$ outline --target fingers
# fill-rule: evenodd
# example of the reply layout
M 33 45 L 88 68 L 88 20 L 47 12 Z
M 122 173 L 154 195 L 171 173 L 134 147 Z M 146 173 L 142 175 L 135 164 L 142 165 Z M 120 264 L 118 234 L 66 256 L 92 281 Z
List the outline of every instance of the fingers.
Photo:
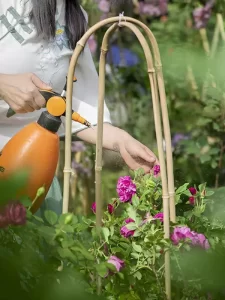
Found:
M 132 157 L 124 148 L 120 150 L 120 153 L 125 162 L 130 169 L 135 170 L 142 168 L 143 169 L 145 173 L 149 173 L 152 169 L 153 165 L 152 161 L 151 163 L 147 161 L 139 156 Z
M 154 157 L 155 159 L 154 165 L 159 165 L 160 164 L 158 158 L 156 156 L 148 147 L 144 146 L 143 146 L 145 150 L 148 154 L 149 155 Z
M 155 164 L 156 160 L 157 160 L 155 156 L 150 150 L 148 151 L 144 148 L 146 147 L 140 147 L 140 149 L 138 149 L 138 156 L 147 162 L 149 162 L 151 164 Z
M 36 108 L 34 109 L 39 110 L 41 108 L 46 106 L 46 100 L 44 98 L 40 93 L 37 88 L 35 88 L 32 93 L 34 98 L 34 104 Z
M 30 74 L 31 78 L 30 76 L 32 83 L 33 81 L 33 83 L 38 89 L 42 89 L 51 90 L 52 88 L 48 85 L 46 84 L 39 78 L 34 74 Z

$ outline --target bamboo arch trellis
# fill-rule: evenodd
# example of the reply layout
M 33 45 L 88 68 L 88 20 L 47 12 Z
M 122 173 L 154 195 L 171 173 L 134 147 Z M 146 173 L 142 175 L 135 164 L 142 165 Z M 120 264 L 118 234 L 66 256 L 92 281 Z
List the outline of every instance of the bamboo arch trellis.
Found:
M 111 35 L 119 26 L 129 28 L 135 34 L 143 49 L 147 64 L 147 70 L 149 77 L 152 98 L 154 119 L 161 173 L 163 195 L 164 227 L 165 238 L 169 238 L 170 233 L 169 230 L 170 221 L 175 222 L 176 218 L 175 207 L 175 202 L 173 166 L 170 127 L 166 99 L 161 60 L 157 42 L 151 30 L 143 23 L 135 19 L 128 17 L 121 22 L 121 17 L 112 17 L 99 22 L 90 28 L 83 36 L 77 44 L 70 63 L 68 74 L 68 79 L 66 103 L 66 120 L 65 124 L 66 128 L 65 141 L 65 155 L 64 178 L 63 203 L 63 213 L 68 212 L 69 196 L 69 189 L 71 169 L 71 122 L 72 104 L 73 78 L 78 58 L 89 38 L 95 31 L 106 25 L 112 24 L 105 33 L 102 43 L 99 70 L 99 88 L 98 111 L 97 132 L 96 155 L 95 171 L 96 191 L 96 223 L 97 227 L 101 227 L 102 211 L 101 183 L 102 161 L 103 118 L 104 109 L 105 91 L 105 74 L 106 56 L 108 49 L 108 42 Z M 170 265 L 170 259 L 169 252 L 165 252 L 165 283 L 167 298 L 171 300 Z M 163 124 L 164 136 L 166 147 L 166 163 L 165 161 L 163 144 L 162 122 Z M 147 36 L 148 42 L 140 31 L 138 27 L 142 28 Z M 153 56 L 152 56 L 149 44 L 151 45 Z

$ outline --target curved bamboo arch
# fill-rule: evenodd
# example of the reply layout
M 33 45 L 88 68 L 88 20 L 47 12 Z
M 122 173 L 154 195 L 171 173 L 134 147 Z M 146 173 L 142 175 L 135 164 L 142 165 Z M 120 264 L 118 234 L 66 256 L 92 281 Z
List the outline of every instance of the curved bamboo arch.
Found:
M 169 238 L 169 221 L 175 222 L 174 182 L 171 140 L 169 120 L 166 99 L 160 54 L 156 40 L 150 29 L 143 23 L 135 19 L 128 17 L 121 22 L 121 17 L 113 17 L 99 22 L 90 28 L 83 36 L 77 44 L 70 63 L 68 74 L 66 105 L 66 117 L 65 156 L 64 179 L 63 204 L 63 212 L 68 212 L 69 196 L 69 190 L 71 167 L 71 126 L 72 122 L 70 117 L 72 113 L 72 105 L 73 77 L 78 58 L 89 38 L 95 31 L 104 26 L 113 23 L 105 33 L 102 43 L 99 70 L 99 88 L 98 111 L 96 154 L 96 161 L 95 165 L 96 179 L 96 226 L 101 227 L 102 211 L 101 181 L 102 163 L 102 150 L 103 128 L 104 101 L 105 99 L 105 76 L 106 54 L 108 50 L 108 42 L 111 35 L 119 26 L 129 28 L 137 37 L 143 49 L 147 64 L 147 71 L 149 76 L 152 98 L 154 119 L 161 172 L 162 184 L 162 191 L 164 218 L 164 230 L 165 238 Z M 170 261 L 169 252 L 165 252 L 165 282 L 167 298 L 171 300 L 170 273 Z M 163 121 L 163 125 L 166 147 L 167 168 L 166 168 L 163 145 L 163 138 L 161 122 Z M 137 26 L 141 27 L 147 35 L 153 51 L 153 58 L 148 44 L 145 38 Z

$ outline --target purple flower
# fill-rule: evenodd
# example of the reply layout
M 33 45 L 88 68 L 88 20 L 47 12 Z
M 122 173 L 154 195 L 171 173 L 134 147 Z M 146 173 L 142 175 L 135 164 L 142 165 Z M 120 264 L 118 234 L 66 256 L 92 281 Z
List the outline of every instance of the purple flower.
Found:
M 131 218 L 129 218 L 125 220 L 125 223 L 128 224 L 134 222 L 136 222 Z
M 213 0 L 209 0 L 204 7 L 200 7 L 196 8 L 193 12 L 193 16 L 195 24 L 195 28 L 198 29 L 205 28 L 209 20 L 211 15 L 212 9 L 213 6 L 215 1 Z
M 182 240 L 184 240 L 188 238 L 191 239 L 192 237 L 193 236 L 191 231 L 190 228 L 189 228 L 185 226 L 181 227 L 176 227 L 173 232 L 171 236 L 171 238 L 172 242 L 176 245 Z
M 120 271 L 124 266 L 124 261 L 119 259 L 118 257 L 114 256 L 110 256 L 109 260 L 108 258 L 108 263 L 113 264 L 115 267 L 117 271 L 117 272 L 121 272 Z
M 112 204 L 108 204 L 107 208 L 109 213 L 109 214 L 113 214 L 114 210 L 114 206 Z
M 107 56 L 107 60 L 109 64 L 120 67 L 129 67 L 137 65 L 139 61 L 139 59 L 137 55 L 129 49 L 125 48 L 121 48 L 117 45 L 112 45 L 109 51 L 109 55 Z
M 104 13 L 108 13 L 110 10 L 110 5 L 109 1 L 105 0 L 100 0 L 98 4 L 98 8 Z
M 157 176 L 160 172 L 160 165 L 155 165 L 153 169 L 154 173 L 154 176 Z
M 180 141 L 184 140 L 188 140 L 189 139 L 189 135 L 186 135 L 181 133 L 177 133 L 173 136 L 172 141 L 172 145 L 174 148 L 178 145 Z
M 160 212 L 158 213 L 152 218 L 157 219 L 158 219 L 162 224 L 164 216 L 163 212 Z
M 198 241 L 202 248 L 207 249 L 211 248 L 210 247 L 208 240 L 206 238 L 203 234 L 197 234 L 198 236 Z
M 8 226 L 9 225 L 22 225 L 26 224 L 26 209 L 19 201 L 15 202 L 14 201 L 9 203 L 1 210 L 0 215 L 0 228 L 4 228 Z
M 130 176 L 123 176 L 125 177 L 120 177 L 117 184 L 117 192 L 121 202 L 126 202 L 130 201 L 132 197 L 136 192 L 136 186 L 133 182 Z
M 139 4 L 139 13 L 153 17 L 157 17 L 162 16 L 167 14 L 168 8 L 167 0 L 156 0 L 158 1 L 153 0 L 149 0 L 147 1 L 141 1 Z
M 180 241 L 189 239 L 190 241 L 189 243 L 193 246 L 198 246 L 204 249 L 209 249 L 210 247 L 209 243 L 205 236 L 203 234 L 199 234 L 195 232 L 190 230 L 191 229 L 186 226 L 182 226 L 184 227 L 176 227 L 173 232 L 171 236 L 171 239 L 174 244 L 177 245 Z
M 74 141 L 76 142 L 72 142 L 71 147 L 71 151 L 74 152 L 84 152 L 86 149 L 86 147 L 83 142 L 79 141 Z
M 195 203 L 195 198 L 196 197 L 193 196 L 189 197 L 189 203 L 192 205 L 196 204 Z
M 81 163 L 77 163 L 77 162 L 73 160 L 72 163 L 72 168 L 78 173 L 82 175 L 85 175 L 89 177 L 91 176 L 91 172 L 90 168 L 86 167 L 82 164 Z
M 90 50 L 92 54 L 95 54 L 97 49 L 97 43 L 94 35 L 91 35 L 89 39 L 88 38 L 88 43 Z
M 96 212 L 96 202 L 94 202 L 91 207 L 92 210 L 95 215 Z
M 126 238 L 127 238 L 134 235 L 135 230 L 131 230 L 129 229 L 125 226 L 121 227 L 120 231 L 121 235 L 125 237 Z M 126 225 L 127 224 L 135 222 L 133 219 L 129 218 L 125 220 Z
M 19 202 L 12 202 L 7 205 L 5 210 L 6 216 L 6 217 L 8 220 L 9 224 L 16 225 L 24 225 L 26 222 L 26 208 Z
M 189 190 L 192 195 L 196 195 L 197 191 L 194 187 L 190 187 Z

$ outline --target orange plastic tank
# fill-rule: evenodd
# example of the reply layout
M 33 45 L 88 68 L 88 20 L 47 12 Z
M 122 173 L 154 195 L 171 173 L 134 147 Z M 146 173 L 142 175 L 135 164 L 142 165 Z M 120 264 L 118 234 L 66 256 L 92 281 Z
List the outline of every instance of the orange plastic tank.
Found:
M 57 132 L 61 124 L 61 118 L 50 115 L 46 110 L 41 115 L 37 123 L 31 123 L 18 132 L 5 146 L 1 151 L 0 160 L 0 180 L 6 178 L 12 174 L 21 170 L 28 170 L 29 174 L 29 180 L 26 189 L 20 192 L 20 196 L 23 195 L 29 196 L 32 201 L 35 197 L 38 189 L 43 186 L 45 187 L 45 193 L 39 198 L 37 200 L 31 208 L 32 213 L 35 213 L 41 205 L 50 187 L 54 177 L 58 161 L 59 151 L 59 139 Z

